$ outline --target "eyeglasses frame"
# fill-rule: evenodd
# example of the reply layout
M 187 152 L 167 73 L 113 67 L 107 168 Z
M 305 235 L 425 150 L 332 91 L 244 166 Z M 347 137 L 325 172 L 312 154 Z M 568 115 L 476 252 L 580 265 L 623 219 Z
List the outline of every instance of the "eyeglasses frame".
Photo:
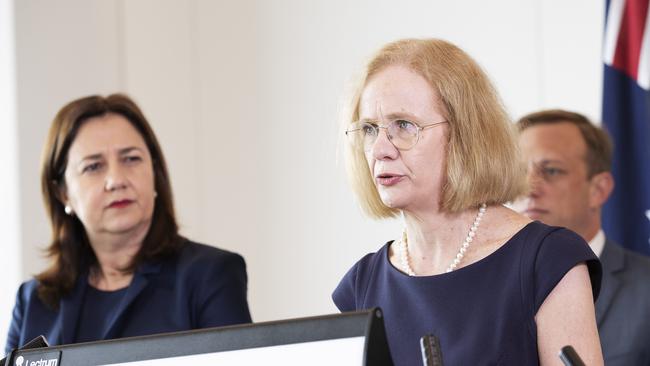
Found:
M 426 129 L 449 122 L 448 120 L 444 120 L 439 122 L 436 122 L 421 126 L 420 124 L 414 121 L 404 118 L 397 118 L 392 121 L 403 120 L 409 122 L 415 125 L 417 129 L 416 139 L 412 146 L 405 148 L 400 148 L 396 146 L 392 141 L 393 136 L 388 133 L 388 126 L 383 126 L 376 123 L 372 123 L 375 121 L 363 121 L 359 120 L 351 123 L 351 125 L 356 124 L 366 123 L 372 125 L 377 131 L 377 138 L 379 135 L 379 130 L 384 129 L 386 133 L 387 138 L 395 148 L 401 151 L 407 151 L 415 147 L 419 141 L 420 137 L 420 132 Z M 355 128 L 357 129 L 346 130 L 345 133 L 347 137 L 350 133 L 362 130 L 362 128 Z

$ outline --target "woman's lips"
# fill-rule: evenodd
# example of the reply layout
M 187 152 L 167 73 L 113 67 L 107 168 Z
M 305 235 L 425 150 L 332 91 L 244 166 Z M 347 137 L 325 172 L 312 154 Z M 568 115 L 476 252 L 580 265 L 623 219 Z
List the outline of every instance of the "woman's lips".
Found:
M 110 204 L 109 207 L 110 208 L 123 208 L 129 206 L 129 205 L 134 202 L 131 200 L 118 200 L 120 201 L 115 201 Z
M 391 186 L 395 185 L 401 181 L 404 177 L 403 175 L 382 174 L 382 175 L 377 175 L 376 180 L 379 185 L 386 186 Z

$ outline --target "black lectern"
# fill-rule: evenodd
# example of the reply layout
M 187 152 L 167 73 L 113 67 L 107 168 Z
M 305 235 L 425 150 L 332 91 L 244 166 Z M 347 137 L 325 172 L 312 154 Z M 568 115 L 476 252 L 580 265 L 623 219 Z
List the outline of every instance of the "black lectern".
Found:
M 5 365 L 14 366 L 53 366 L 100 365 L 140 366 L 181 365 L 286 365 L 393 366 L 387 343 L 381 309 L 372 309 L 364 311 L 236 326 L 222 327 L 103 341 L 12 351 L 8 356 Z

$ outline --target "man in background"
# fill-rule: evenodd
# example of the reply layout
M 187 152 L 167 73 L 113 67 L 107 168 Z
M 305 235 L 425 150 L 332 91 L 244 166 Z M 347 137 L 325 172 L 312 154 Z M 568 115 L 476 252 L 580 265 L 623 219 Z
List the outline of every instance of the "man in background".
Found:
M 612 146 L 608 133 L 595 126 L 584 115 L 562 110 L 545 110 L 522 117 L 517 123 L 519 130 L 519 146 L 528 168 L 528 177 L 531 185 L 529 194 L 520 206 L 524 214 L 549 225 L 565 227 L 574 231 L 584 238 L 601 261 L 603 269 L 602 287 L 596 305 L 597 322 L 606 365 L 650 365 L 650 258 L 629 251 L 608 239 L 601 228 L 601 209 L 613 190 L 614 182 L 611 172 Z

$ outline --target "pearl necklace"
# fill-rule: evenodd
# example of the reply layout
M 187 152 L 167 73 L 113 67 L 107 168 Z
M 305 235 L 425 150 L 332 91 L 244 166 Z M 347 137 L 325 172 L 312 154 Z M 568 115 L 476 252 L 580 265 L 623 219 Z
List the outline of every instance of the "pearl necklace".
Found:
M 479 208 L 477 215 L 472 225 L 469 230 L 467 235 L 452 263 L 447 267 L 446 271 L 447 273 L 455 270 L 462 260 L 470 244 L 473 240 L 476 234 L 476 232 L 485 213 L 487 208 L 486 204 L 484 202 Z M 409 263 L 408 246 L 406 230 L 404 230 L 400 239 L 397 244 L 397 250 L 399 254 L 402 270 L 410 276 L 416 276 Z

